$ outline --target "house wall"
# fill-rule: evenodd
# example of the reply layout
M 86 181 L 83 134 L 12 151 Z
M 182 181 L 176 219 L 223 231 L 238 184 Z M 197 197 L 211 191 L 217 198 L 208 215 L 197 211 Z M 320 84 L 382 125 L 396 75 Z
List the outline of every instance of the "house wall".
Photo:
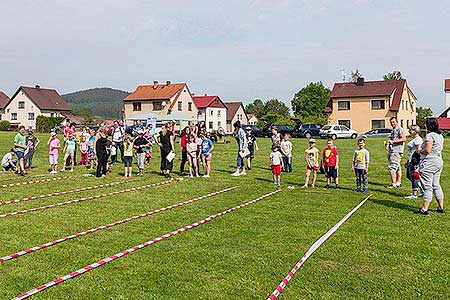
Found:
M 241 125 L 246 125 L 248 122 L 248 118 L 246 114 L 242 105 L 241 105 L 237 111 L 236 112 L 231 121 L 232 122 L 227 121 L 227 129 L 226 127 L 227 133 L 229 133 L 233 132 L 233 124 L 237 121 L 239 120 L 241 123 Z
M 253 116 L 252 118 L 248 120 L 248 124 L 251 125 L 256 125 L 257 121 L 258 123 L 258 118 L 257 120 L 256 116 Z
M 4 115 L 5 111 L 4 113 L 4 109 L 0 109 L 0 121 L 3 120 L 4 120 L 5 116 Z
M 445 94 L 445 109 L 449 108 L 450 106 L 450 91 L 446 91 Z M 449 116 L 448 114 L 447 117 Z
M 402 95 L 402 102 L 400 105 L 399 110 L 397 114 L 397 118 L 400 126 L 405 129 L 405 132 L 408 133 L 408 132 L 407 128 L 411 125 L 416 124 L 416 118 L 417 112 L 416 114 L 417 101 L 414 96 L 405 86 L 405 88 Z
M 7 120 L 13 125 L 18 125 L 18 126 L 22 125 L 29 129 L 36 129 L 36 119 L 38 115 L 42 114 L 40 109 L 28 98 L 26 94 L 20 91 L 10 102 L 5 108 L 5 114 L 1 116 L 3 120 Z M 34 113 L 34 120 L 28 120 L 28 113 Z M 19 102 L 24 102 L 25 104 L 24 109 L 19 109 Z M 14 112 L 18 115 L 16 120 L 12 120 L 11 116 Z
M 206 107 L 205 120 L 206 126 L 208 131 L 217 130 L 221 127 L 221 128 L 225 129 L 226 127 L 226 119 L 227 109 L 222 107 L 208 107 L 207 109 Z M 210 124 L 212 121 L 212 128 L 211 128 Z

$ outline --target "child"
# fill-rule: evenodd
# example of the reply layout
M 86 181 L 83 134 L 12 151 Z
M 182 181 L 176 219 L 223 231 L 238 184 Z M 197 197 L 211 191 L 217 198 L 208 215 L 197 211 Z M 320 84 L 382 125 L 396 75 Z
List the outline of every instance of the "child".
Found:
M 356 178 L 356 187 L 355 192 L 359 192 L 368 193 L 368 177 L 367 177 L 370 159 L 369 151 L 365 149 L 365 139 L 361 138 L 358 141 L 358 145 L 359 149 L 355 151 L 353 157 L 352 170 L 355 174 Z M 360 188 L 363 183 L 364 185 L 363 189 Z
M 276 185 L 279 187 L 281 186 L 281 172 L 282 166 L 284 169 L 282 155 L 279 151 L 279 147 L 275 145 L 272 146 L 272 151 L 270 154 L 270 164 L 273 175 L 274 183 Z
M 28 170 L 32 170 L 32 162 L 35 151 L 40 142 L 38 138 L 34 135 L 32 130 L 28 130 L 28 136 L 26 137 L 27 149 L 26 154 L 24 160 L 25 168 L 28 168 Z
M 204 168 L 205 175 L 202 177 L 206 177 L 206 178 L 210 177 L 211 167 L 211 163 L 212 151 L 214 150 L 214 146 L 211 140 L 207 136 L 203 135 L 201 135 L 202 141 L 203 139 L 202 146 L 202 154 L 201 152 L 203 166 Z
M 88 144 L 85 136 L 82 136 L 82 141 L 79 146 L 81 155 L 81 165 L 87 167 L 88 165 L 88 158 L 89 146 Z
M 74 168 L 75 159 L 74 158 L 76 147 L 76 140 L 73 133 L 69 133 L 67 140 L 66 138 L 65 150 L 64 148 L 65 154 L 63 160 L 63 167 L 60 172 L 64 172 L 66 167 L 67 161 L 67 160 L 70 156 L 70 160 L 71 168 L 70 172 L 73 172 Z
M 12 149 L 4 155 L 1 162 L 3 172 L 12 171 L 17 171 L 17 166 L 16 168 L 17 162 L 17 160 L 12 158 L 14 157 L 15 153 L 14 149 Z
M 49 145 L 49 159 L 51 168 L 51 172 L 49 173 L 53 174 L 58 173 L 58 157 L 60 145 L 60 140 L 56 137 L 56 132 L 53 131 L 50 133 L 50 137 L 47 144 Z
M 197 155 L 198 147 L 196 142 L 196 138 L 193 134 L 189 137 L 189 141 L 186 148 L 187 148 L 188 157 L 189 161 L 189 172 L 191 179 L 193 176 L 193 170 L 195 173 L 196 177 L 199 177 L 198 170 L 198 166 L 197 162 L 198 158 L 198 153 Z
M 142 136 L 144 136 L 144 132 L 143 130 L 139 130 L 138 132 L 138 136 L 135 140 L 133 146 L 135 150 L 136 148 L 137 159 L 139 171 L 139 176 L 143 176 L 143 173 L 145 161 L 145 153 L 144 149 L 149 146 L 149 142 Z
M 308 188 L 309 180 L 311 172 L 313 173 L 313 178 L 311 186 L 313 188 L 315 187 L 315 183 L 317 178 L 317 172 L 319 168 L 319 150 L 316 146 L 316 142 L 315 139 L 310 139 L 309 142 L 309 148 L 305 150 L 305 157 L 307 165 L 306 173 L 306 177 L 305 184 L 301 187 L 304 188 Z
M 133 150 L 133 141 L 131 136 L 127 134 L 124 139 L 124 156 L 123 161 L 125 170 L 125 174 L 124 177 L 127 178 L 132 176 L 132 170 Z
M 283 138 L 280 144 L 282 157 L 283 159 L 283 163 L 284 167 L 283 168 L 283 172 L 288 172 L 288 173 L 292 172 L 292 144 L 289 140 L 290 138 L 290 134 L 286 133 Z
M 335 184 L 337 190 L 339 188 L 338 173 L 338 168 L 339 162 L 338 151 L 336 147 L 334 146 L 333 139 L 329 138 L 327 142 L 327 147 L 323 150 L 322 155 L 323 153 L 322 166 L 324 167 L 326 176 L 327 183 L 325 188 L 330 188 L 331 180 L 333 177 Z
M 247 169 L 250 170 L 251 170 L 251 163 L 254 157 L 254 150 L 259 151 L 258 144 L 257 144 L 255 135 L 254 135 L 251 127 L 247 127 L 246 129 L 248 148 L 250 152 L 250 153 L 247 157 Z
M 95 136 L 95 132 L 92 128 L 90 131 L 90 136 L 87 142 L 88 142 L 89 149 L 88 152 L 88 159 L 90 162 L 90 168 L 87 170 L 93 170 L 94 168 L 97 164 L 96 157 L 94 149 Z
M 110 150 L 111 160 L 111 164 L 114 165 L 118 163 L 117 156 L 117 148 L 115 144 L 115 142 L 114 144 L 112 141 Z

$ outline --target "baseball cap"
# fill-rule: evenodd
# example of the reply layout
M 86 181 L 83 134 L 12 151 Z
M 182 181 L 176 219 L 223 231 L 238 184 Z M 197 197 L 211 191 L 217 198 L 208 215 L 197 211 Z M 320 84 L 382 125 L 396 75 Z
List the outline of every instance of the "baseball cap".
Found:
M 52 136 L 56 136 L 56 132 L 55 131 L 51 131 L 50 134 Z

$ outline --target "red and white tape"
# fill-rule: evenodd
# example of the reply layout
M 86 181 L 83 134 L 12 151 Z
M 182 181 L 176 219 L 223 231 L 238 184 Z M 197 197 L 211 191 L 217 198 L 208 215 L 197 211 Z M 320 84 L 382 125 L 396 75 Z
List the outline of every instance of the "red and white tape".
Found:
M 97 189 L 123 184 L 138 180 L 139 179 L 132 179 L 130 180 L 117 182 L 113 182 L 111 183 L 92 186 L 81 188 L 64 191 L 46 194 L 35 196 L 20 198 L 21 199 L 9 200 L 0 202 L 0 205 L 23 202 L 27 201 L 31 201 L 44 198 L 58 196 L 85 191 Z
M 273 292 L 266 300 L 276 300 L 281 293 L 286 287 L 297 271 L 304 263 L 323 243 L 344 223 L 373 195 L 370 195 L 364 199 L 335 225 L 326 233 L 322 236 L 313 244 L 299 261 L 295 265 L 288 274 L 281 282 Z
M 166 207 L 161 208 L 138 215 L 134 216 L 118 221 L 104 225 L 91 229 L 84 231 L 62 238 L 43 244 L 21 251 L 2 257 L 0 257 L 0 263 L 37 251 L 60 243 L 68 240 L 83 236 L 102 230 L 110 228 L 114 226 L 122 224 L 145 217 L 165 211 L 188 204 L 233 190 L 237 188 L 237 186 L 228 188 L 201 196 L 188 200 L 183 201 Z
M 13 183 L 0 185 L 0 189 L 3 188 L 13 187 L 17 186 L 28 185 L 39 183 L 43 183 L 46 182 L 63 180 L 67 179 L 74 178 L 74 176 L 68 176 L 64 177 L 60 177 L 50 178 L 46 179 L 29 181 L 23 182 Z
M 221 216 L 248 206 L 273 195 L 281 191 L 280 189 L 267 194 L 245 203 L 228 209 L 191 224 L 185 226 L 138 245 L 105 258 L 97 262 L 91 264 L 71 273 L 47 283 L 27 292 L 15 297 L 14 299 L 18 300 L 27 298 L 46 289 L 72 278 L 76 277 L 84 273 L 104 265 L 110 262 L 118 259 L 126 255 L 156 243 L 162 240 L 197 227 L 213 220 Z
M 152 187 L 159 186 L 167 184 L 174 182 L 172 178 L 171 180 L 135 187 L 130 188 L 122 190 L 98 195 L 79 198 L 67 201 L 35 208 L 28 209 L 9 213 L 3 214 L 0 215 L 0 218 L 8 217 L 42 210 L 69 204 L 95 199 L 121 194 L 133 191 L 136 191 Z

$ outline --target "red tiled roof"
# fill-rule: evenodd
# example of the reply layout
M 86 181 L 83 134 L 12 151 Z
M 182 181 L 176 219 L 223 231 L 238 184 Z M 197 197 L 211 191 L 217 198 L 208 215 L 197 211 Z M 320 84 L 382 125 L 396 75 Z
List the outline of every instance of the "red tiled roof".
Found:
M 44 110 L 67 111 L 71 111 L 71 108 L 59 94 L 56 90 L 52 89 L 27 87 L 21 86 L 11 98 L 12 99 L 22 90 L 28 97 L 39 109 Z
M 227 121 L 231 121 L 235 115 L 240 106 L 243 106 L 242 102 L 226 102 L 225 104 L 227 108 Z
M 249 120 L 255 116 L 255 114 L 247 114 L 247 117 Z
M 220 98 L 219 96 L 194 96 L 192 98 L 197 109 L 201 109 L 209 107 L 220 108 L 227 108 L 225 104 Z
M 9 103 L 10 99 L 7 95 L 0 91 L 0 109 L 1 109 L 5 108 L 8 103 Z
M 176 84 L 159 84 L 155 86 L 153 85 L 144 85 L 138 86 L 136 90 L 131 94 L 124 99 L 124 101 L 143 100 L 163 100 L 172 98 L 175 95 L 180 92 L 186 87 L 186 83 L 178 83 Z
M 335 83 L 332 91 L 330 97 L 331 99 L 336 98 L 370 97 L 383 96 L 391 96 L 393 93 L 393 99 L 392 104 L 390 108 L 391 111 L 398 111 L 400 105 L 404 87 L 406 83 L 406 80 L 387 80 L 385 81 L 367 81 L 361 86 L 356 85 L 356 83 Z
M 444 83 L 444 91 L 450 91 L 450 79 L 446 79 Z
M 437 118 L 438 123 L 439 125 L 439 129 L 442 130 L 450 130 L 450 118 L 438 117 L 440 118 Z

